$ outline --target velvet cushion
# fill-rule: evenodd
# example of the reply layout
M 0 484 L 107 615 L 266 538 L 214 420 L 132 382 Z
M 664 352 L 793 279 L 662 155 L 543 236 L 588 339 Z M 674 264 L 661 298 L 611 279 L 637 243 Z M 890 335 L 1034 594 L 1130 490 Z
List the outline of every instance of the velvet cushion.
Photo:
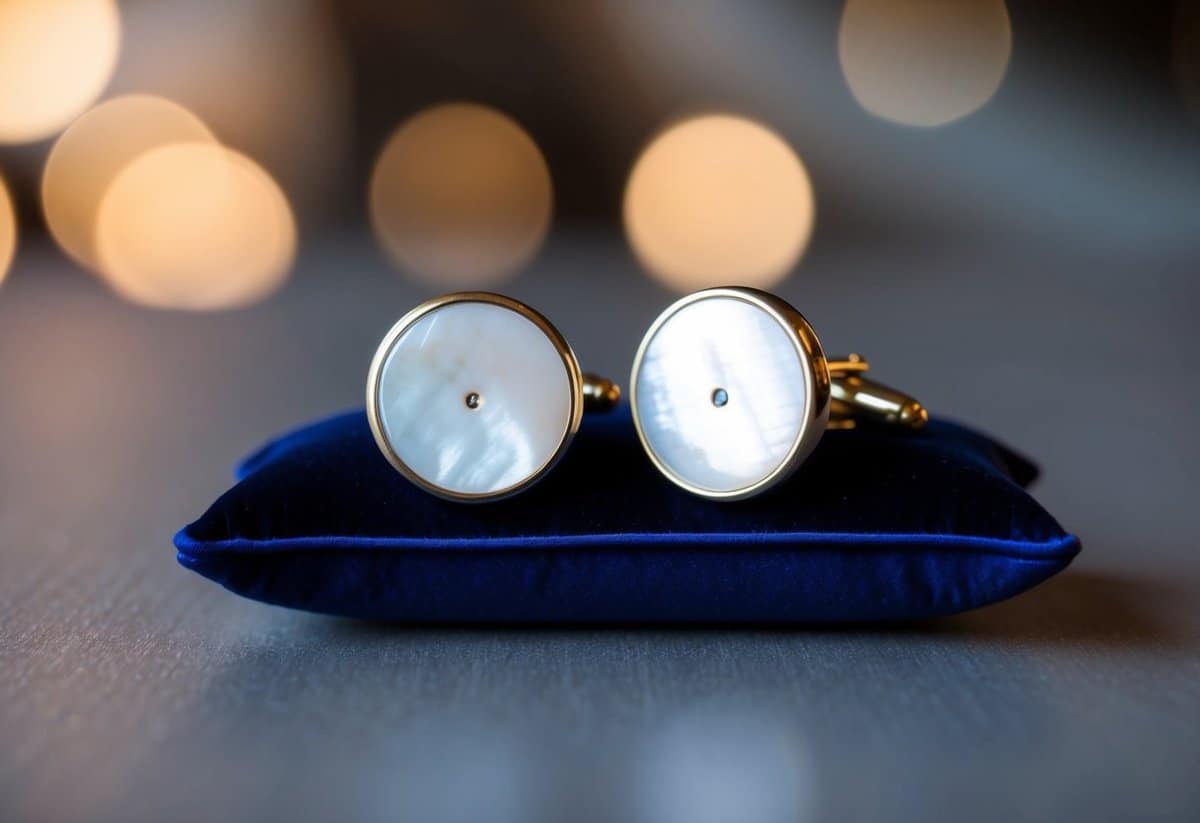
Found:
M 914 619 L 959 612 L 1018 594 L 1067 566 L 1080 544 L 1023 490 L 1037 475 L 1031 463 L 975 431 L 937 420 L 917 434 L 874 429 L 828 432 L 801 471 L 766 495 L 732 504 L 695 498 L 660 477 L 640 447 L 627 410 L 588 417 L 564 460 L 541 483 L 517 497 L 491 504 L 450 503 L 423 493 L 391 468 L 377 450 L 362 410 L 337 416 L 280 437 L 246 459 L 238 469 L 239 482 L 175 537 L 179 563 L 246 597 L 278 605 L 361 618 L 406 622 L 639 623 L 849 622 Z

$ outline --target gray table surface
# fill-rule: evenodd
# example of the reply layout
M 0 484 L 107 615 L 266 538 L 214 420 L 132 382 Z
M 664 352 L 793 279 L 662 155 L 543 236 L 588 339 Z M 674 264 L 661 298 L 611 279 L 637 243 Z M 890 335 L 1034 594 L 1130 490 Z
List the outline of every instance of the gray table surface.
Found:
M 522 630 L 389 628 L 292 612 L 242 600 L 176 565 L 170 536 L 228 486 L 232 462 L 272 433 L 358 403 L 375 342 L 398 315 L 429 292 L 391 272 L 364 236 L 307 247 L 294 280 L 278 297 L 247 311 L 202 316 L 145 311 L 118 301 L 47 248 L 26 248 L 0 294 L 0 820 L 650 820 L 1200 820 L 1200 530 L 1195 513 L 1198 482 L 1196 266 L 1185 250 L 1078 249 L 978 238 L 945 247 L 816 248 L 781 292 L 805 311 L 832 352 L 855 348 L 873 357 L 879 377 L 916 392 L 936 411 L 986 428 L 1044 465 L 1036 496 L 1084 541 L 1084 552 L 1063 575 L 1016 599 L 973 613 L 919 625 L 813 630 Z M 642 276 L 615 238 L 564 234 L 506 291 L 543 309 L 568 333 L 586 367 L 625 376 L 640 333 L 671 297 Z

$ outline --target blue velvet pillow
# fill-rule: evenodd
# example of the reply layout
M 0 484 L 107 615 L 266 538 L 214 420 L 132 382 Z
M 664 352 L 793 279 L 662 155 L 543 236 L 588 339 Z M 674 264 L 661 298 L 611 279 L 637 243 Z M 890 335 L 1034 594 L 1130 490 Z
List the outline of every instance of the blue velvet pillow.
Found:
M 240 594 L 266 603 L 388 622 L 649 623 L 841 622 L 916 619 L 959 612 L 1013 596 L 1066 567 L 1080 544 L 1023 490 L 1037 473 L 1029 462 L 978 433 L 938 420 L 916 434 L 875 429 L 829 432 L 798 474 L 766 495 L 732 504 L 694 498 L 660 477 L 642 451 L 626 409 L 607 416 L 588 417 L 564 459 L 546 479 L 522 495 L 497 503 L 472 505 L 442 501 L 423 492 L 394 471 L 376 449 L 363 411 L 343 414 L 283 436 L 249 457 L 238 469 L 239 482 L 174 539 L 180 563 Z

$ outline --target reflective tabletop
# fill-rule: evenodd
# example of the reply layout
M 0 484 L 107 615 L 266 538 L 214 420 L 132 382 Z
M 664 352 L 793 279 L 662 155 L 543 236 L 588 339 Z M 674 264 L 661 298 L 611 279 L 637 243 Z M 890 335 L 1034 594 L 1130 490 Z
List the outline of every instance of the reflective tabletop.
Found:
M 218 314 L 155 313 L 119 301 L 49 248 L 26 248 L 0 292 L 0 820 L 181 821 L 195 820 L 652 821 L 1198 819 L 1200 810 L 1200 532 L 1193 495 L 1200 482 L 1195 264 L 1187 248 L 1083 249 L 1052 242 L 1011 252 L 1002 238 L 962 240 L 931 252 L 903 244 L 815 249 L 778 292 L 808 316 L 828 351 L 858 351 L 937 414 L 973 423 L 1039 461 L 1045 473 L 1033 492 L 1085 545 L 1069 570 L 1022 597 L 974 613 L 917 625 L 833 628 L 553 629 L 387 627 L 297 613 L 242 600 L 177 566 L 170 536 L 229 485 L 233 462 L 274 433 L 361 403 L 367 367 L 378 340 L 404 311 L 432 294 L 390 270 L 367 236 L 350 235 L 306 250 L 291 284 L 257 308 Z M 625 378 L 644 329 L 674 297 L 641 275 L 617 236 L 558 233 L 533 268 L 503 290 L 545 312 L 566 333 L 587 368 Z

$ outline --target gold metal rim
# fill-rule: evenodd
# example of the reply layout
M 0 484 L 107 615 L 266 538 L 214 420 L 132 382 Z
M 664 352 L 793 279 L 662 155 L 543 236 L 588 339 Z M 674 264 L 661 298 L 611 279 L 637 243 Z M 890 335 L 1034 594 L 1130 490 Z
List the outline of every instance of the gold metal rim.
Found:
M 801 313 L 781 298 L 759 290 L 746 287 L 718 287 L 692 293 L 673 303 L 658 316 L 644 335 L 635 357 L 628 388 L 635 427 L 643 448 L 657 469 L 674 484 L 696 495 L 716 500 L 732 501 L 744 499 L 761 493 L 783 481 L 796 471 L 816 446 L 825 430 L 830 410 L 830 379 L 826 357 L 814 330 Z M 697 302 L 713 298 L 734 298 L 750 304 L 766 312 L 789 332 L 798 356 L 807 367 L 803 371 L 806 384 L 804 422 L 786 456 L 771 473 L 751 485 L 731 490 L 715 490 L 695 485 L 680 477 L 664 463 L 648 442 L 641 423 L 637 396 L 639 372 L 647 349 L 660 328 L 678 311 Z
M 419 305 L 404 315 L 386 334 L 377 348 L 368 373 L 366 388 L 366 406 L 368 419 L 376 444 L 389 463 L 409 480 L 431 494 L 450 501 L 476 503 L 500 500 L 525 490 L 545 476 L 562 457 L 579 428 L 583 412 L 583 377 L 577 358 L 562 334 L 539 312 L 512 298 L 489 292 L 460 292 L 440 296 Z M 556 450 L 544 464 L 522 481 L 495 492 L 479 493 L 461 493 L 433 484 L 413 471 L 396 453 L 386 436 L 380 412 L 379 394 L 382 368 L 394 345 L 407 329 L 424 316 L 446 305 L 471 302 L 489 304 L 515 312 L 533 323 L 545 334 L 557 351 L 566 369 L 571 389 L 569 417 Z

